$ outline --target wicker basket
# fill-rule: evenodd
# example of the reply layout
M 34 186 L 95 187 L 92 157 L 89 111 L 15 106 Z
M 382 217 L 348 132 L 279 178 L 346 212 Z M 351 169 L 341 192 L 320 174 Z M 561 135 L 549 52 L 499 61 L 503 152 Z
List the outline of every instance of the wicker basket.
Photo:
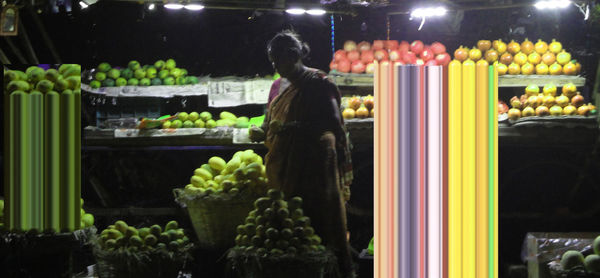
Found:
M 135 252 L 130 252 L 127 250 L 116 250 L 112 251 L 102 250 L 97 243 L 94 249 L 94 255 L 96 259 L 96 272 L 100 278 L 146 278 L 150 277 L 173 278 L 178 277 L 179 272 L 185 268 L 186 262 L 191 261 L 190 246 L 174 252 L 170 252 L 166 250 L 159 250 Z
M 335 257 L 330 251 L 320 252 L 312 252 L 301 256 L 295 255 L 285 255 L 273 257 L 269 256 L 265 257 L 260 257 L 253 253 L 247 253 L 238 249 L 234 248 L 228 252 L 228 263 L 229 267 L 236 277 L 251 278 L 271 278 L 275 277 L 298 278 L 328 278 L 339 277 L 336 266 L 337 266 Z
M 227 194 L 212 195 L 201 197 L 191 197 L 184 195 L 182 189 L 174 189 L 176 200 L 182 207 L 187 208 L 188 213 L 196 233 L 198 247 L 205 249 L 221 249 L 225 250 L 234 246 L 237 233 L 236 229 L 238 225 L 244 223 L 245 219 L 253 208 L 253 203 L 256 198 L 255 196 L 240 194 L 233 196 Z

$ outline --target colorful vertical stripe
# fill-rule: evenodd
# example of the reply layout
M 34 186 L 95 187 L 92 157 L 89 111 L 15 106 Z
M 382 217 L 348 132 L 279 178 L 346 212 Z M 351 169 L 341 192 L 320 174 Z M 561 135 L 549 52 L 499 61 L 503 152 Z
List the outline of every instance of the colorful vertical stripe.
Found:
M 391 65 L 388 61 L 376 65 L 374 84 L 377 103 L 375 113 L 375 209 L 376 213 L 375 254 L 375 277 L 428 278 L 448 277 L 452 278 L 497 277 L 497 70 L 483 61 L 479 63 L 452 61 L 447 68 L 435 66 Z

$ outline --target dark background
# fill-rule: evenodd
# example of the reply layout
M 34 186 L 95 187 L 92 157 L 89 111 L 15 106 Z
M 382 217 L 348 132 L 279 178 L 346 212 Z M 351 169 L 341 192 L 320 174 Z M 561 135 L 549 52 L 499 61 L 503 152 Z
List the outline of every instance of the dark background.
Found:
M 219 76 L 232 75 L 244 76 L 265 75 L 274 73 L 266 55 L 266 43 L 277 32 L 292 26 L 313 49 L 305 63 L 310 66 L 327 70 L 331 57 L 330 17 L 295 16 L 270 12 L 207 10 L 196 12 L 183 10 L 171 11 L 158 7 L 153 11 L 147 11 L 141 4 L 100 2 L 85 10 L 54 14 L 43 12 L 40 16 L 63 61 L 80 64 L 89 69 L 102 62 L 123 66 L 134 59 L 146 65 L 160 59 L 175 58 L 178 66 L 187 69 L 190 74 Z M 521 144 L 506 144 L 500 137 L 500 267 L 521 262 L 520 250 L 526 231 L 600 231 L 600 210 L 597 206 L 600 162 L 595 136 L 565 130 Z M 533 42 L 540 38 L 548 42 L 555 38 L 582 63 L 588 86 L 579 89 L 586 93 L 593 83 L 600 50 L 599 31 L 590 29 L 577 8 L 572 6 L 561 12 L 541 12 L 528 8 L 464 12 L 463 21 L 456 21 L 456 12 L 450 12 L 446 18 L 428 20 L 421 31 L 417 31 L 420 21 L 410 21 L 408 15 L 397 15 L 390 18 L 390 39 L 413 41 L 418 38 L 426 43 L 439 41 L 445 44 L 450 54 L 460 45 L 472 47 L 478 40 L 502 38 L 507 44 L 512 38 L 521 41 L 526 37 Z M 94 175 L 105 184 L 111 184 L 119 195 L 115 200 L 116 205 L 160 206 L 173 200 L 164 187 L 183 183 L 192 167 L 217 151 L 169 150 L 161 151 L 115 150 L 108 152 L 88 152 L 81 157 L 89 162 L 86 175 Z M 342 48 L 344 40 L 367 41 L 387 38 L 385 9 L 359 9 L 356 17 L 335 15 L 335 49 Z M 364 195 L 355 194 L 356 210 L 371 211 L 372 192 L 368 180 L 372 178 L 372 151 L 362 150 L 353 157 L 355 162 L 371 161 L 363 165 L 353 190 L 368 192 Z M 40 37 L 29 13 L 25 11 L 21 15 L 39 59 L 47 63 L 55 62 Z M 576 137 L 590 136 L 590 140 L 575 146 L 567 139 L 569 135 Z M 84 190 L 85 202 L 100 206 L 99 200 Z M 366 219 L 358 217 L 351 223 L 355 229 L 372 224 L 360 222 Z M 500 95 L 506 100 L 518 92 L 503 92 L 501 88 Z M 371 236 L 363 233 L 359 244 L 363 245 Z M 565 140 L 547 140 L 561 135 Z M 16 61 L 14 55 L 7 53 L 11 61 Z M 163 163 L 148 163 L 159 158 Z M 232 151 L 221 151 L 224 156 Z

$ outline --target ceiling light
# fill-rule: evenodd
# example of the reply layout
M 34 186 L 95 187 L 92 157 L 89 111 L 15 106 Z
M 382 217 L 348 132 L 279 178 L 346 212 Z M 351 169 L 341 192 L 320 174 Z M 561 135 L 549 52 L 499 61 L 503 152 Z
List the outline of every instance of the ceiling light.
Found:
M 443 7 L 438 7 L 434 8 L 418 8 L 414 9 L 411 13 L 411 17 L 414 18 L 420 18 L 436 16 L 442 16 L 446 14 L 447 10 Z
M 305 12 L 311 15 L 317 16 L 319 15 L 323 15 L 327 12 L 325 10 L 321 9 L 311 9 Z
M 88 8 L 89 5 L 85 3 L 82 1 L 79 2 L 79 3 L 81 7 L 81 9 L 85 9 Z
M 204 9 L 204 6 L 199 4 L 187 4 L 189 5 L 185 5 L 184 8 L 188 10 L 192 10 L 195 11 Z
M 291 9 L 287 9 L 286 12 L 290 14 L 296 15 L 300 15 L 305 13 L 306 11 L 306 10 L 298 8 L 289 8 Z
M 149 10 L 154 10 L 155 6 L 154 2 L 153 4 L 152 2 L 148 7 Z
M 168 9 L 175 9 L 175 10 L 183 8 L 184 6 L 180 4 L 165 4 L 164 7 Z
M 542 0 L 544 1 L 539 1 L 534 4 L 534 6 L 538 9 L 542 10 L 547 9 L 555 9 L 562 8 L 560 9 L 567 8 L 571 3 L 571 1 L 567 0 Z

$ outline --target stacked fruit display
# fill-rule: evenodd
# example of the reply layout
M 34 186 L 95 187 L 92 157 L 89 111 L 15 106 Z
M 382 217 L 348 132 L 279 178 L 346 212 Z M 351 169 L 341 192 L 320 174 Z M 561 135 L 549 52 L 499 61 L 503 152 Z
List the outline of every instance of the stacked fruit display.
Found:
M 185 112 L 177 112 L 177 119 L 170 121 L 165 121 L 162 126 L 163 129 L 190 128 L 205 128 L 226 127 L 245 128 L 249 127 L 249 117 L 237 117 L 231 112 L 224 111 L 219 114 L 220 119 L 215 121 L 211 113 L 206 111 L 199 113 L 194 111 L 189 113 Z
M 199 83 L 197 77 L 193 76 L 187 76 L 188 73 L 186 69 L 177 68 L 176 63 L 172 58 L 165 61 L 161 60 L 156 61 L 153 65 L 147 65 L 141 66 L 139 62 L 134 60 L 129 62 L 127 67 L 121 69 L 113 68 L 106 62 L 102 63 L 97 67 L 97 71 L 94 76 L 94 80 L 90 82 L 90 87 L 95 89 L 102 87 L 141 86 L 174 85 L 186 85 Z
M 590 103 L 586 105 L 583 96 L 577 90 L 574 84 L 570 83 L 562 86 L 562 95 L 556 96 L 557 92 L 557 88 L 554 84 L 545 85 L 541 94 L 540 89 L 537 85 L 530 85 L 525 88 L 525 93 L 519 97 L 515 96 L 511 98 L 510 103 L 512 107 L 508 112 L 509 119 L 514 121 L 522 117 L 541 116 L 579 115 L 584 116 L 597 114 L 596 107 Z
M 321 238 L 317 235 L 311 226 L 309 217 L 304 216 L 302 208 L 302 199 L 299 197 L 294 197 L 285 202 L 283 192 L 274 189 L 270 189 L 267 194 L 268 197 L 262 197 L 256 200 L 254 204 L 255 209 L 249 213 L 244 224 L 237 227 L 238 234 L 235 240 L 238 248 L 250 252 L 254 252 L 260 256 L 292 254 L 304 254 L 309 252 L 324 251 L 325 247 L 321 243 Z
M 410 44 L 406 41 L 399 42 L 395 40 L 375 40 L 372 44 L 368 42 L 364 41 L 357 44 L 350 40 L 345 42 L 344 48 L 336 51 L 333 59 L 330 64 L 330 70 L 345 73 L 351 72 L 359 74 L 362 73 L 373 73 L 375 68 L 374 61 L 390 61 L 402 64 L 448 65 L 451 59 L 450 55 L 446 52 L 446 48 L 442 43 L 434 42 L 430 45 L 426 45 L 418 39 Z
M 37 91 L 43 93 L 54 91 L 61 93 L 67 90 L 79 90 L 81 81 L 81 66 L 76 64 L 63 64 L 57 69 L 49 69 L 46 71 L 40 67 L 34 66 L 27 68 L 26 72 L 15 70 L 4 70 L 4 80 L 7 93 L 11 93 L 15 91 L 32 92 Z
M 560 263 L 563 269 L 569 271 L 569 270 L 585 268 L 586 272 L 596 274 L 600 274 L 600 236 L 598 236 L 593 242 L 592 246 L 594 253 L 589 255 L 586 258 L 581 252 L 574 250 L 570 250 L 566 252 L 562 255 Z
M 460 46 L 454 53 L 454 58 L 462 62 L 469 59 L 475 62 L 484 58 L 490 65 L 498 60 L 498 75 L 508 74 L 513 75 L 530 75 L 534 74 L 541 75 L 575 75 L 581 72 L 581 64 L 575 60 L 571 60 L 571 54 L 563 49 L 562 45 L 559 41 L 554 40 L 549 44 L 540 39 L 535 44 L 527 39 L 520 44 L 514 40 L 507 44 L 500 39 L 493 41 L 485 40 L 481 40 L 477 42 L 477 46 L 471 49 Z
M 190 243 L 189 239 L 185 235 L 183 229 L 179 228 L 177 221 L 171 221 L 167 223 L 163 230 L 160 225 L 154 225 L 137 229 L 132 226 L 128 226 L 123 220 L 118 220 L 113 225 L 109 225 L 108 228 L 102 231 L 100 237 L 100 247 L 104 250 L 112 251 L 122 249 L 127 249 L 131 252 L 144 251 L 149 251 L 154 249 L 176 251 Z
M 369 95 L 361 98 L 360 96 L 344 97 L 342 99 L 342 114 L 344 119 L 365 118 L 374 117 L 374 101 L 373 96 Z
M 81 200 L 81 207 L 80 213 L 81 215 L 80 228 L 88 228 L 93 226 L 94 224 L 94 217 L 92 214 L 86 213 L 86 212 L 83 208 L 84 201 L 83 199 L 79 199 Z
M 191 196 L 201 196 L 227 193 L 233 195 L 237 194 L 247 189 L 254 194 L 261 195 L 265 193 L 267 184 L 266 171 L 262 157 L 251 150 L 237 151 L 228 163 L 220 157 L 211 157 L 208 162 L 195 170 L 189 184 L 185 186 L 184 193 Z

